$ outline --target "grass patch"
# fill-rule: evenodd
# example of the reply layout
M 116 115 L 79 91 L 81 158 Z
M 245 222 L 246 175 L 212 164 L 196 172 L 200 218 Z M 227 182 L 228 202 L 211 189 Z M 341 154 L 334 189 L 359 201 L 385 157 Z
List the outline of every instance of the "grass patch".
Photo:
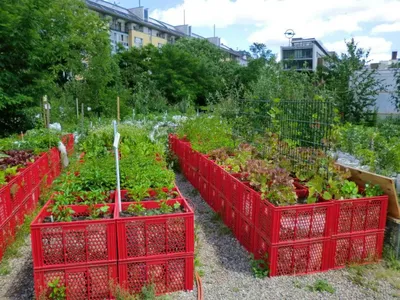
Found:
M 212 217 L 211 215 L 211 220 L 213 223 L 217 223 L 222 221 L 221 215 L 217 213 L 213 212 Z
M 307 287 L 310 291 L 315 292 L 327 292 L 332 294 L 336 291 L 334 287 L 331 285 L 325 280 L 324 280 L 318 279 L 320 280 L 316 280 L 313 285 L 308 285 Z

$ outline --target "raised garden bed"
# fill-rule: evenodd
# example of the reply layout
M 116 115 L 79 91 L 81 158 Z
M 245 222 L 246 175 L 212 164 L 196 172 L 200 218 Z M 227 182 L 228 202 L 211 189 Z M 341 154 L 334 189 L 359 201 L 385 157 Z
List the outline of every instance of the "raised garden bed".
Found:
M 338 263 L 330 258 L 335 256 L 338 242 L 347 241 L 353 248 L 353 243 L 360 243 L 360 235 L 369 241 L 375 238 L 375 242 L 363 242 L 367 245 L 354 250 L 356 257 L 361 257 L 362 263 L 373 262 L 380 258 L 383 241 L 379 236 L 374 236 L 372 232 L 384 230 L 385 226 L 388 197 L 384 196 L 367 197 L 356 199 L 323 201 L 312 204 L 302 204 L 279 206 L 273 204 L 267 200 L 262 200 L 262 195 L 240 177 L 230 173 L 207 157 L 195 151 L 189 151 L 190 143 L 186 142 L 181 143 L 176 137 L 170 136 L 174 148 L 181 152 L 176 153 L 184 166 L 189 164 L 187 158 L 192 161 L 198 161 L 198 169 L 186 167 L 182 168 L 186 177 L 198 187 L 200 193 L 207 203 L 220 215 L 227 226 L 232 229 L 234 235 L 245 248 L 257 257 L 261 258 L 267 253 L 271 276 L 277 275 L 300 274 L 312 273 L 338 267 Z M 307 197 L 309 192 L 300 182 L 294 181 L 294 190 L 298 198 Z M 346 258 L 337 261 L 348 263 L 361 261 L 353 258 L 350 252 Z M 304 263 L 301 258 L 302 254 L 316 257 L 313 261 Z M 288 263 L 288 256 L 285 251 L 294 255 Z M 374 248 L 374 256 L 369 255 Z M 183 157 L 179 157 L 179 153 L 184 153 Z M 191 174 L 191 169 L 196 172 Z M 372 237 L 367 236 L 372 233 Z

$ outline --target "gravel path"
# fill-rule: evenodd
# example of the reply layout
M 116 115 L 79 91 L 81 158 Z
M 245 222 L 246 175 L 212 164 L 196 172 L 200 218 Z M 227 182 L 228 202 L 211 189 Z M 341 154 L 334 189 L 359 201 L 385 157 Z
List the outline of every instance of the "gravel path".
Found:
M 189 182 L 179 173 L 177 179 L 177 184 L 184 196 L 190 200 L 195 210 L 195 220 L 197 236 L 199 243 L 198 257 L 202 265 L 200 268 L 204 274 L 202 280 L 204 295 L 204 299 L 236 299 L 350 299 L 391 299 L 400 298 L 400 290 L 396 290 L 387 280 L 377 279 L 378 272 L 381 276 L 387 276 L 386 271 L 381 265 L 331 271 L 312 275 L 291 277 L 285 276 L 261 279 L 256 279 L 252 274 L 250 266 L 250 258 L 248 253 L 231 234 L 225 231 L 221 221 L 215 219 L 215 214 Z M 309 286 L 313 285 L 318 280 L 326 280 L 336 291 L 332 294 L 326 292 L 310 291 Z M 196 287 L 193 292 L 176 294 L 173 298 L 180 299 L 197 299 Z M 394 274 L 398 276 L 399 272 Z
M 34 292 L 33 269 L 31 247 L 31 240 L 29 235 L 25 240 L 25 244 L 19 248 L 19 254 L 17 258 L 10 259 L 9 263 L 11 272 L 9 274 L 0 276 L 0 299 L 15 300 L 27 300 L 34 299 Z

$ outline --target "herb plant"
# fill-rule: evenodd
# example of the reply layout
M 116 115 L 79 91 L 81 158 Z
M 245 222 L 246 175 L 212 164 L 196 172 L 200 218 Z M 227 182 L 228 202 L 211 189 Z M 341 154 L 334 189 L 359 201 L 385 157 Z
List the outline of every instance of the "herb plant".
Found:
M 55 279 L 49 282 L 48 281 L 48 286 L 50 289 L 50 291 L 49 298 L 55 300 L 62 300 L 66 299 L 66 287 L 60 283 L 60 278 L 55 278 Z

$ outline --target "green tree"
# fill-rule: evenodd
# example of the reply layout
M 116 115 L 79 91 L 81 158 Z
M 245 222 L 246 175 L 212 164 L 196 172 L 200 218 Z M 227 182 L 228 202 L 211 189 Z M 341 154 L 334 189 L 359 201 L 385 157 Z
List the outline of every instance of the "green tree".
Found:
M 376 97 L 383 88 L 382 83 L 376 76 L 376 70 L 369 68 L 368 63 L 370 62 L 369 57 L 370 51 L 358 47 L 358 44 L 353 40 L 346 42 L 347 52 L 340 55 L 334 55 L 327 58 L 328 66 L 318 71 L 321 79 L 326 85 L 328 89 L 335 92 L 335 101 L 341 115 L 343 121 L 361 122 L 367 119 L 374 112 L 376 101 Z
M 395 106 L 397 111 L 399 112 L 400 110 L 400 62 L 398 63 L 392 64 L 391 69 L 393 69 L 394 73 L 394 82 L 393 91 L 391 95 L 391 98 L 392 102 Z
M 113 61 L 111 56 L 107 22 L 100 19 L 98 15 L 88 10 L 84 1 L 78 0 L 3 0 L 0 4 L 0 120 L 3 135 L 28 129 L 34 125 L 32 115 L 40 111 L 41 96 L 48 94 L 52 107 L 57 116 L 60 100 L 64 98 L 62 110 L 75 105 L 75 97 L 81 98 L 96 111 L 101 112 L 106 111 L 110 89 L 116 85 L 113 70 Z
M 247 67 L 239 70 L 240 78 L 241 82 L 246 88 L 250 88 L 250 85 L 258 80 L 261 74 L 265 69 L 267 65 L 272 65 L 276 64 L 276 59 L 275 55 L 273 55 L 271 50 L 267 49 L 266 45 L 261 43 L 254 43 L 250 48 L 251 55 L 247 57 L 248 59 L 248 63 Z

